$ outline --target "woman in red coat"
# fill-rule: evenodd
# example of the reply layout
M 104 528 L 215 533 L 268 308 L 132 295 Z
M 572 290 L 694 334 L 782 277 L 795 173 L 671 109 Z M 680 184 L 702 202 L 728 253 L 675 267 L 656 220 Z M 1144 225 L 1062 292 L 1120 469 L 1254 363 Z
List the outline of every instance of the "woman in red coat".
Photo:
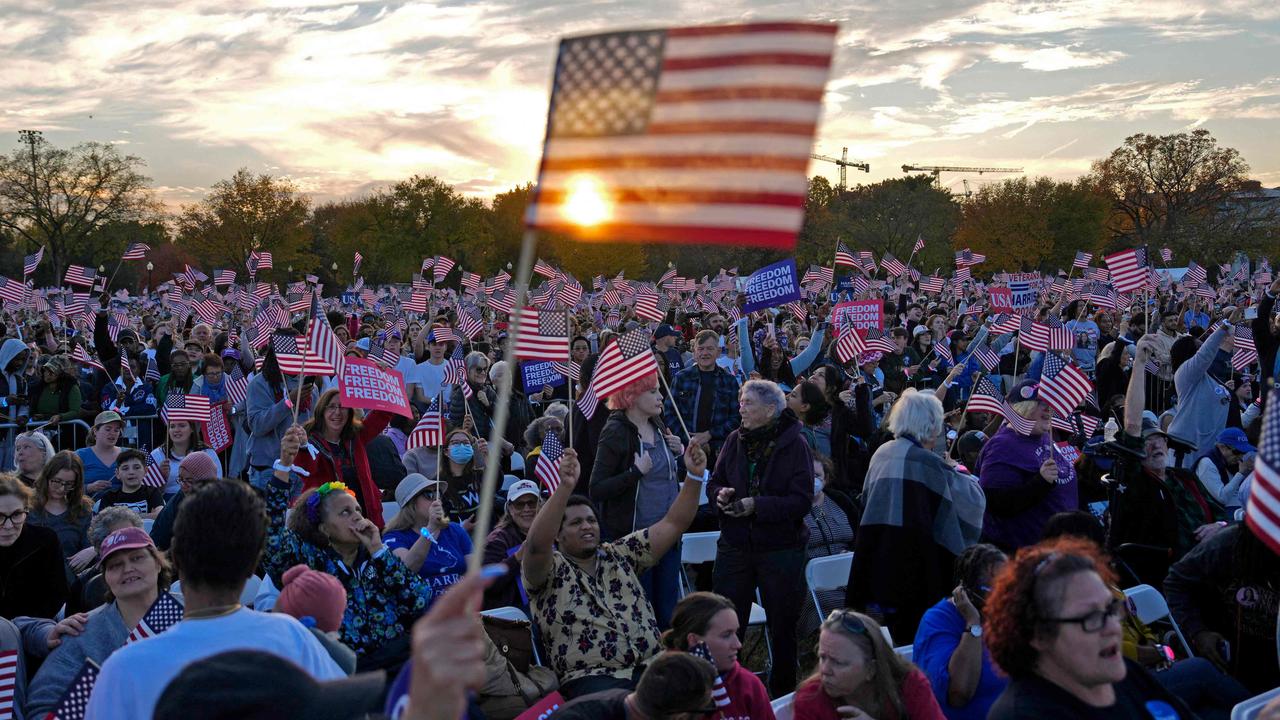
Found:
M 390 414 L 375 410 L 362 420 L 357 418 L 355 409 L 342 407 L 337 389 L 331 389 L 321 395 L 316 405 L 314 415 L 305 424 L 311 449 L 299 453 L 296 461 L 298 466 L 310 474 L 303 478 L 303 490 L 314 488 L 331 481 L 343 482 L 354 492 L 365 517 L 373 521 L 380 529 L 384 524 L 381 507 L 381 494 L 372 477 L 366 452 L 366 443 L 376 437 L 390 422 Z

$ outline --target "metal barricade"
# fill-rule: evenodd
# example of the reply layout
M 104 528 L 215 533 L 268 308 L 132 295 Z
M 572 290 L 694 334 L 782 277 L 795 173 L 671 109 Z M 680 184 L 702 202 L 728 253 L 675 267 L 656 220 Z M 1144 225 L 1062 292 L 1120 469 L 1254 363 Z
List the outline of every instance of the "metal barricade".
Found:
M 88 446 L 87 440 L 91 427 L 87 421 L 79 419 L 60 421 L 52 431 L 47 421 L 39 420 L 31 421 L 20 427 L 14 423 L 0 423 L 0 438 L 8 437 L 8 432 L 40 431 L 48 436 L 53 444 L 55 451 L 74 450 Z M 156 444 L 157 431 L 154 426 L 160 419 L 159 415 L 123 417 L 124 426 L 118 446 L 132 448 L 149 449 Z M 158 436 L 164 437 L 161 431 Z

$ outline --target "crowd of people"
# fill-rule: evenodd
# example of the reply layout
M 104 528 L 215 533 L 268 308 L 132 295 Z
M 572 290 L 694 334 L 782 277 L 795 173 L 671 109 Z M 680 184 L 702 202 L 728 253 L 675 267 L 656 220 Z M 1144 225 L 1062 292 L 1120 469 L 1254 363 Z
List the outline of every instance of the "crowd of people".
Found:
M 553 696 L 559 718 L 773 718 L 777 699 L 799 720 L 1072 717 L 1227 718 L 1236 703 L 1279 686 L 1280 541 L 1246 518 L 1257 469 L 1280 442 L 1277 399 L 1265 397 L 1277 374 L 1280 283 L 1262 263 L 1211 288 L 1170 280 L 1106 303 L 1050 276 L 1035 284 L 1037 303 L 1010 314 L 993 307 L 999 276 L 940 294 L 903 275 L 844 297 L 813 286 L 799 303 L 746 313 L 729 274 L 676 291 L 618 277 L 566 304 L 535 290 L 566 322 L 560 382 L 530 387 L 509 338 L 514 317 L 497 309 L 487 285 L 427 290 L 428 311 L 409 312 L 395 287 L 317 299 L 327 315 L 275 295 L 228 307 L 219 324 L 172 303 L 175 285 L 138 297 L 106 293 L 71 319 L 13 307 L 5 316 L 0 368 L 8 385 L 0 442 L 0 658 L 13 657 L 11 717 L 166 718 L 300 717 L 511 718 Z M 288 341 L 304 342 L 315 323 L 324 323 L 348 354 L 400 372 L 408 405 L 404 414 L 353 406 L 331 373 L 283 371 Z M 637 335 L 652 347 L 652 363 L 601 398 L 592 380 Z M 847 558 L 848 581 L 810 593 L 805 567 L 819 558 Z M 878 328 L 853 330 L 838 309 L 848 299 L 881 299 Z M 689 533 L 716 532 L 714 561 L 682 562 L 682 539 Z M 1139 613 L 1134 592 L 1159 592 L 1170 613 L 1158 621 Z M 660 321 L 633 302 L 646 291 L 663 296 Z M 207 399 L 209 420 L 186 419 L 191 397 Z M 509 402 L 505 432 L 493 433 L 500 401 Z M 562 290 L 572 278 L 553 269 L 547 284 Z M 494 498 L 483 493 L 486 471 L 499 476 Z M 260 331 L 268 305 L 282 317 Z

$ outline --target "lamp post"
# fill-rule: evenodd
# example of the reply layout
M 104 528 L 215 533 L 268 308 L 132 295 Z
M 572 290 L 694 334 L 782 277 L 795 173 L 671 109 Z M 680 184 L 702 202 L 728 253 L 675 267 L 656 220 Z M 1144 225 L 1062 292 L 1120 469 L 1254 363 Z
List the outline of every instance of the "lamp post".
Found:
M 149 260 L 146 265 L 146 269 L 148 272 L 148 280 L 147 287 L 148 291 L 152 288 L 152 272 L 154 268 L 154 264 Z
M 331 271 L 333 274 L 335 284 L 338 284 L 339 281 L 338 276 L 338 265 L 335 261 L 331 263 Z

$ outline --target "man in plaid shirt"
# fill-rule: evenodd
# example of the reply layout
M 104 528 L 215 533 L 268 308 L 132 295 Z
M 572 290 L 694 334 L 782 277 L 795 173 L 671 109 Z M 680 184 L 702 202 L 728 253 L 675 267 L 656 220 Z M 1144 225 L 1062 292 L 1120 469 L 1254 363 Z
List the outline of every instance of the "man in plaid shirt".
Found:
M 710 457 L 714 459 L 728 434 L 738 427 L 740 420 L 738 405 L 739 381 L 716 362 L 720 354 L 718 334 L 713 330 L 702 330 L 694 339 L 694 365 L 677 373 L 671 381 L 672 397 L 668 399 L 664 419 L 671 432 L 683 435 L 680 422 L 675 415 L 677 410 L 695 441 L 705 448 L 710 448 Z M 687 444 L 691 438 L 681 437 Z

